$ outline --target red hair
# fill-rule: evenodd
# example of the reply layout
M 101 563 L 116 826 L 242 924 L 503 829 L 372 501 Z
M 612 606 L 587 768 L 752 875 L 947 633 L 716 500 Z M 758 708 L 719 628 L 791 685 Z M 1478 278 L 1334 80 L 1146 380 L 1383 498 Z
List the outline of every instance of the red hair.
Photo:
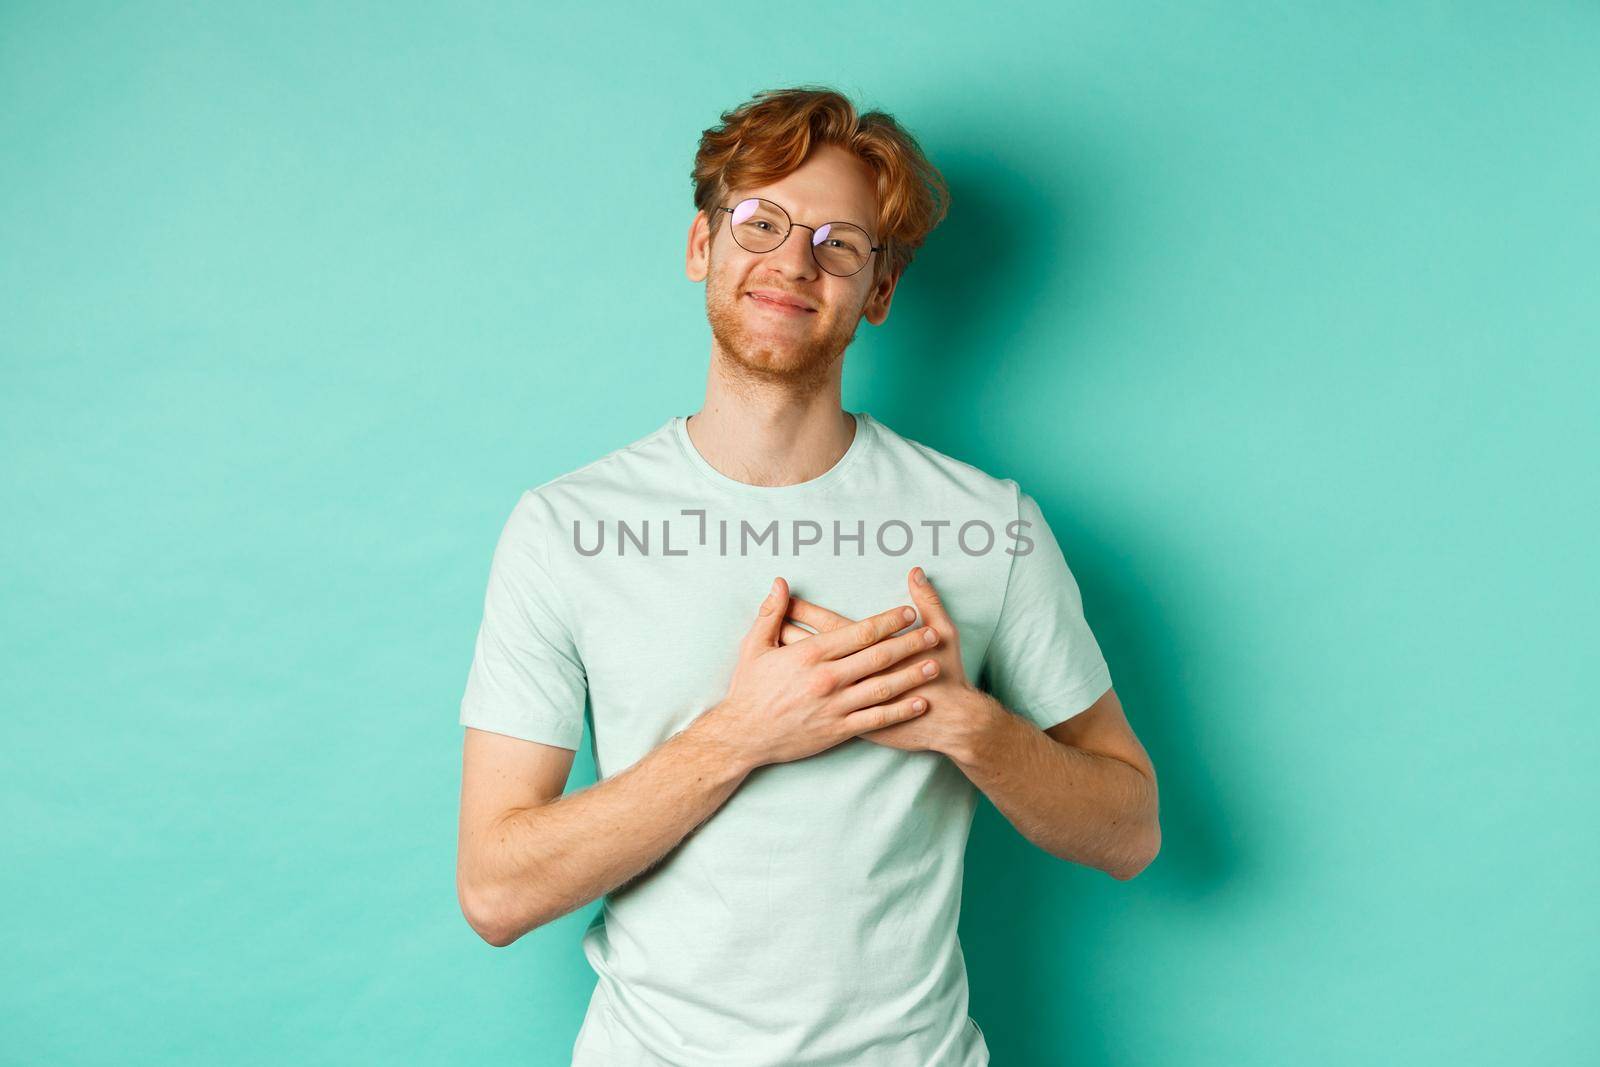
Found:
M 835 90 L 815 85 L 758 92 L 750 101 L 720 115 L 721 123 L 702 132 L 691 175 L 696 207 L 707 215 L 711 234 L 716 234 L 730 190 L 770 184 L 799 168 L 818 146 L 833 145 L 850 151 L 867 164 L 876 176 L 878 214 L 876 239 L 886 247 L 874 264 L 873 284 L 904 271 L 929 233 L 946 217 L 950 194 L 941 173 L 927 160 L 916 140 L 891 116 L 879 109 L 858 113 L 851 100 Z

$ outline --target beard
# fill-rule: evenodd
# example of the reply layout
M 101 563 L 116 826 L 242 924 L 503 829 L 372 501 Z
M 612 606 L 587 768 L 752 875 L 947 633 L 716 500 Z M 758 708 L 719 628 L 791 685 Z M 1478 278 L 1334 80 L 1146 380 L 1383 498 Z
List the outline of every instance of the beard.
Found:
M 861 310 L 854 315 L 830 320 L 825 318 L 819 332 L 815 320 L 825 315 L 821 310 L 800 320 L 771 318 L 770 324 L 760 321 L 766 317 L 758 308 L 749 306 L 753 298 L 741 294 L 741 286 L 714 270 L 706 287 L 706 309 L 720 363 L 734 377 L 752 383 L 781 386 L 795 394 L 812 393 L 826 384 L 831 370 L 853 340 Z

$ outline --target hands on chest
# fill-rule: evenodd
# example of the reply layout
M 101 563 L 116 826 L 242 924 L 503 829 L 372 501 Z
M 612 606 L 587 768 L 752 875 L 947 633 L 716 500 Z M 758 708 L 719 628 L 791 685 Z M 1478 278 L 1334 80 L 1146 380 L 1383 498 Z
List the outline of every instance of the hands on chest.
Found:
M 790 594 L 786 581 L 778 578 L 740 646 L 739 660 L 726 698 L 707 713 L 724 738 L 756 765 L 801 759 L 855 736 L 896 749 L 950 752 L 979 729 L 996 710 L 994 702 L 968 681 L 961 659 L 960 635 L 931 581 L 919 566 L 906 574 L 913 608 L 900 606 L 858 621 Z M 904 632 L 920 616 L 922 624 Z

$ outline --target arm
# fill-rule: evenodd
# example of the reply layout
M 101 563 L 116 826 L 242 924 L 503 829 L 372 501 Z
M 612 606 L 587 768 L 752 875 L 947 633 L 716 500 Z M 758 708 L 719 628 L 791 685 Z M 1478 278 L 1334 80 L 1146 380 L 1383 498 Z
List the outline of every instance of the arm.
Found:
M 797 641 L 781 644 L 788 584 L 779 578 L 742 643 L 727 697 L 626 769 L 576 793 L 562 796 L 575 750 L 469 727 L 465 740 L 457 877 L 459 903 L 470 925 L 486 942 L 499 947 L 627 882 L 659 861 L 727 801 L 751 770 L 763 765 L 803 758 L 869 730 L 924 714 L 927 701 L 903 694 L 926 680 L 921 657 L 932 637 L 920 630 L 894 637 L 915 616 L 911 608 L 891 609 L 853 626 L 815 637 L 788 627 Z M 910 663 L 880 672 L 910 657 Z
M 1157 780 L 1147 754 L 1129 727 L 1115 690 L 1109 690 L 1085 711 L 1044 731 L 1000 705 L 992 696 L 972 688 L 957 714 L 973 725 L 967 730 L 953 732 L 947 755 L 1027 839 L 1055 856 L 1102 870 L 1119 880 L 1129 880 L 1148 866 L 1160 849 Z
M 1114 690 L 1109 689 L 1086 710 L 1043 731 L 967 681 L 961 662 L 959 633 L 927 574 L 918 566 L 908 574 L 908 589 L 925 622 L 939 634 L 939 676 L 916 689 L 930 702 L 925 715 L 861 735 L 876 743 L 904 749 L 938 751 L 950 758 L 1026 838 L 1055 856 L 1103 870 L 1120 880 L 1130 880 L 1151 862 L 1160 848 L 1156 776 L 1147 754 L 1129 725 Z M 790 607 L 792 617 L 823 632 L 849 624 L 849 618 L 795 597 Z
M 727 800 L 749 768 L 690 730 L 668 739 L 629 768 L 571 796 L 562 796 L 581 735 L 587 678 L 564 611 L 567 605 L 546 564 L 547 507 L 537 493 L 524 493 L 502 531 L 490 572 L 483 615 L 462 707 L 465 731 L 457 861 L 457 888 L 460 907 L 470 926 L 488 943 L 501 947 L 629 880 L 653 864 Z
M 574 751 L 469 728 L 465 739 L 458 861 L 458 896 L 469 925 L 489 944 L 500 947 L 614 889 L 651 867 L 720 807 L 754 767 L 734 749 L 704 729 L 704 715 L 626 769 L 574 794 L 563 795 Z

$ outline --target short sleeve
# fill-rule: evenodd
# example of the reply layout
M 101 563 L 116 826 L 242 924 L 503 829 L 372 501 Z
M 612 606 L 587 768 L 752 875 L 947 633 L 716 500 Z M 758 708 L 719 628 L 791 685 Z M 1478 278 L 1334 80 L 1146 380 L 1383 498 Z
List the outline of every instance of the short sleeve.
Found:
M 1112 686 L 1108 666 L 1084 616 L 1079 587 L 1050 528 L 1032 497 L 1018 489 L 1018 535 L 1008 546 L 1014 550 L 999 618 L 981 670 L 981 686 L 1010 710 L 1045 730 L 1087 709 Z
M 586 675 L 567 622 L 564 603 L 548 569 L 542 501 L 531 490 L 524 493 L 506 522 L 493 555 L 481 623 L 460 712 L 461 725 L 575 750 L 581 742 L 587 689 Z

